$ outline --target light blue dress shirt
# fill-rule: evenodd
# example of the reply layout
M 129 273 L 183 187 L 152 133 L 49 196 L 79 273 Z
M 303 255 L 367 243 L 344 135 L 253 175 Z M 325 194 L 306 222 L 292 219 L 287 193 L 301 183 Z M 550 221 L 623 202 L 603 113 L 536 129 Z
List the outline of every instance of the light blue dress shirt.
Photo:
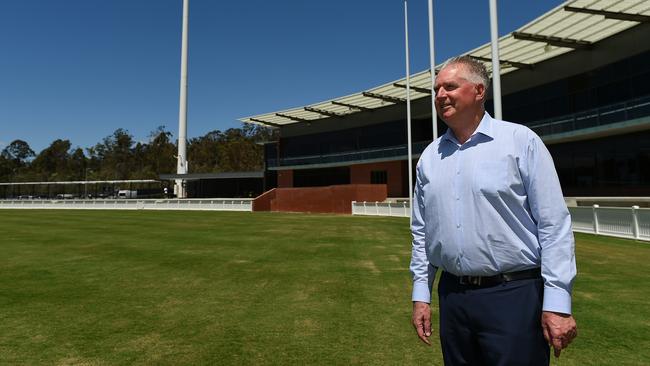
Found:
M 450 129 L 426 148 L 420 158 L 417 168 L 411 227 L 413 238 L 412 258 L 410 268 L 413 278 L 413 301 L 430 302 L 433 280 L 438 268 L 456 275 L 491 275 L 540 267 L 544 281 L 543 310 L 570 314 L 572 284 L 576 274 L 574 243 L 570 219 L 551 156 L 539 137 L 525 126 L 493 119 L 486 112 L 476 131 L 464 144 L 460 144 Z

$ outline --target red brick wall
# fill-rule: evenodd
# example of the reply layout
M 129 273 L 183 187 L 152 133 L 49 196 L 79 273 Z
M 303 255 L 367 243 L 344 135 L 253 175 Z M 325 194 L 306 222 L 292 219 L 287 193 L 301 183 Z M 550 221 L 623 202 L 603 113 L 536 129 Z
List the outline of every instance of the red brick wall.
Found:
M 253 199 L 252 210 L 255 211 L 271 211 L 271 201 L 276 198 L 276 188 L 274 188 Z
M 392 161 L 390 162 L 386 162 L 352 165 L 350 168 L 351 184 L 370 184 L 371 180 L 371 171 L 380 171 L 384 170 L 387 171 L 387 175 L 388 197 L 403 197 L 402 168 L 402 161 Z
M 278 188 L 288 188 L 293 187 L 293 170 L 279 170 L 277 173 L 277 180 Z
M 356 185 L 338 185 L 325 187 L 279 188 L 268 192 L 255 199 L 253 203 L 253 211 L 264 211 L 269 206 L 271 211 L 304 212 L 337 213 L 342 213 L 351 214 L 351 201 L 384 201 L 387 197 L 386 185 L 380 184 L 371 185 L 369 184 L 360 184 Z M 269 205 L 266 204 L 268 200 Z

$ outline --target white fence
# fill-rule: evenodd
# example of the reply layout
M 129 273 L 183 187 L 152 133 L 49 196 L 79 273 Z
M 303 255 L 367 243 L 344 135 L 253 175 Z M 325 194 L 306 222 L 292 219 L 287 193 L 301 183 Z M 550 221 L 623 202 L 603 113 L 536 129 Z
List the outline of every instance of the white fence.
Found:
M 102 199 L 90 200 L 0 200 L 0 209 L 94 209 L 151 210 L 195 210 L 218 211 L 252 211 L 252 199 L 234 199 L 217 198 L 213 199 L 126 199 L 106 200 Z
M 650 241 L 650 209 L 634 206 L 629 208 L 601 207 L 595 205 L 591 207 L 568 207 L 571 215 L 573 230 L 579 232 Z M 392 203 L 374 202 L 360 202 L 352 201 L 352 215 L 392 216 L 409 217 L 409 206 L 407 202 Z
M 386 216 L 405 217 L 409 217 L 410 206 L 408 202 L 405 201 L 401 202 L 362 202 L 352 201 L 352 215 L 363 215 Z
M 650 241 L 650 209 L 634 206 L 630 208 L 600 207 L 597 204 L 592 207 L 573 207 L 569 208 L 572 218 L 573 230 L 579 232 L 598 234 L 602 235 L 635 239 L 640 240 Z

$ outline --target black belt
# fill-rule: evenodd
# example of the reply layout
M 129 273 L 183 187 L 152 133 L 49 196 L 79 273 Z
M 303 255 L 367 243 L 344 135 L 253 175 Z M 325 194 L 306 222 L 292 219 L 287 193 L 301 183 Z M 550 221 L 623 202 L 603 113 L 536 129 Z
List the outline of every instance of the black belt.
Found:
M 457 276 L 450 273 L 446 272 L 454 281 L 461 285 L 465 285 L 483 287 L 493 286 L 512 281 L 530 279 L 541 278 L 541 268 L 535 268 L 519 271 L 504 273 L 491 276 Z

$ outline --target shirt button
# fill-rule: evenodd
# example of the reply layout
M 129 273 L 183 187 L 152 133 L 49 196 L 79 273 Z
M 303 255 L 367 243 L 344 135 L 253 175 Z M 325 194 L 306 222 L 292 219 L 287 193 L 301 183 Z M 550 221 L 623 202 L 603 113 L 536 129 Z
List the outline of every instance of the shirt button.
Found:
M 456 175 L 459 175 L 460 173 L 460 171 L 458 171 L 457 170 Z
M 459 197 L 456 197 L 456 200 L 459 200 Z
M 459 227 L 462 225 L 458 224 L 456 226 L 457 228 L 461 228 Z

